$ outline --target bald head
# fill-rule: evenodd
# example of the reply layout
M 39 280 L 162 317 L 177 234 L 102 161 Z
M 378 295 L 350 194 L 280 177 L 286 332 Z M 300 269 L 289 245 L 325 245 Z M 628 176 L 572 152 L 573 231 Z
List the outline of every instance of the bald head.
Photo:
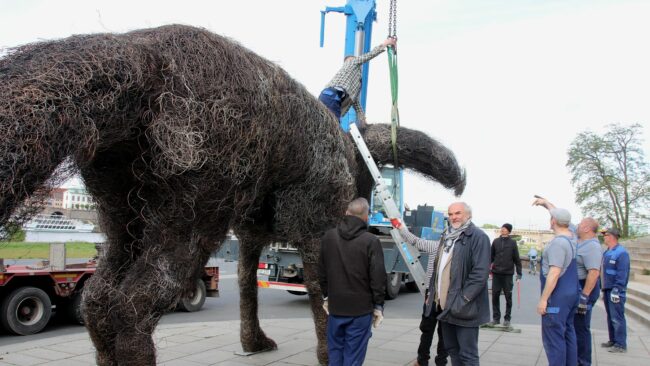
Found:
M 368 219 L 369 207 L 368 201 L 364 198 L 361 197 L 354 200 L 349 203 L 346 211 L 346 215 L 355 216 L 365 221 L 369 220 Z
M 578 228 L 578 235 L 579 239 L 584 240 L 593 238 L 597 236 L 598 234 L 599 223 L 595 219 L 590 217 L 586 217 L 579 223 Z

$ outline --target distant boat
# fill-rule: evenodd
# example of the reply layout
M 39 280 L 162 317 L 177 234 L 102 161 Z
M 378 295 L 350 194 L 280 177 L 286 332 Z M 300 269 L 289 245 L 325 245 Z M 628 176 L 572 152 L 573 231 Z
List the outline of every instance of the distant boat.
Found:
M 95 226 L 92 222 L 87 222 L 75 219 L 71 219 L 61 215 L 37 215 L 28 222 L 23 225 L 23 229 L 26 231 L 55 232 L 67 232 L 88 233 L 93 232 Z

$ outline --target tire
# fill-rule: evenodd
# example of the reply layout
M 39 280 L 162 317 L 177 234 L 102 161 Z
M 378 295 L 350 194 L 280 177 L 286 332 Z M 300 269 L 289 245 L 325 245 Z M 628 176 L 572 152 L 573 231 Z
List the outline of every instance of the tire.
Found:
M 83 291 L 77 291 L 71 296 L 70 300 L 66 305 L 66 314 L 68 318 L 72 323 L 80 325 L 84 325 L 83 313 L 82 304 L 82 297 Z
M 402 280 L 402 274 L 393 272 L 394 273 L 387 273 L 386 296 L 386 300 L 392 300 L 398 297 L 401 286 Z
M 46 326 L 50 319 L 52 313 L 50 297 L 42 290 L 35 287 L 21 287 L 10 293 L 2 302 L 0 309 L 0 321 L 6 330 L 19 335 L 26 335 L 38 333 Z
M 287 292 L 293 295 L 301 296 L 309 294 L 306 292 L 297 291 L 287 290 Z
M 408 282 L 405 284 L 406 288 L 409 292 L 416 293 L 420 291 L 415 281 L 410 281 L 412 282 Z
M 186 312 L 195 312 L 200 310 L 203 306 L 205 302 L 207 294 L 205 283 L 202 279 L 198 279 L 196 283 L 196 288 L 192 291 L 185 297 L 180 300 L 177 306 L 178 310 Z

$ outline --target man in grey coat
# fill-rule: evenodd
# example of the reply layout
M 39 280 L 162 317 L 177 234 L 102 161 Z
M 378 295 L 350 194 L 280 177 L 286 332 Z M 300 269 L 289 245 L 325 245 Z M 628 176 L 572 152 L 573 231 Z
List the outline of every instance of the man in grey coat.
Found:
M 453 365 L 479 365 L 478 344 L 479 325 L 489 322 L 490 314 L 487 283 L 490 263 L 490 242 L 488 236 L 471 222 L 471 209 L 465 202 L 457 202 L 450 205 L 448 209 L 449 225 L 443 234 L 429 288 L 433 290 L 427 301 L 426 316 L 433 310 L 433 306 L 437 306 L 441 312 L 438 318 L 442 331 L 445 347 L 450 356 Z

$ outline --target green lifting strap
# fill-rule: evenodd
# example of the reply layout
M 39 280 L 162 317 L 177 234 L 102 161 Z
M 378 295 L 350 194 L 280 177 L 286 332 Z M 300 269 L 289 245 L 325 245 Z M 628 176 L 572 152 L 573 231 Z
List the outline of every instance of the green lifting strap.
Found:
M 394 161 L 394 166 L 398 167 L 398 160 L 396 140 L 397 138 L 397 128 L 399 125 L 399 115 L 397 103 L 398 99 L 398 80 L 397 59 L 397 55 L 395 51 L 392 47 L 389 47 L 387 51 L 388 55 L 388 61 L 390 74 L 391 90 L 392 101 L 391 116 L 391 138 Z

